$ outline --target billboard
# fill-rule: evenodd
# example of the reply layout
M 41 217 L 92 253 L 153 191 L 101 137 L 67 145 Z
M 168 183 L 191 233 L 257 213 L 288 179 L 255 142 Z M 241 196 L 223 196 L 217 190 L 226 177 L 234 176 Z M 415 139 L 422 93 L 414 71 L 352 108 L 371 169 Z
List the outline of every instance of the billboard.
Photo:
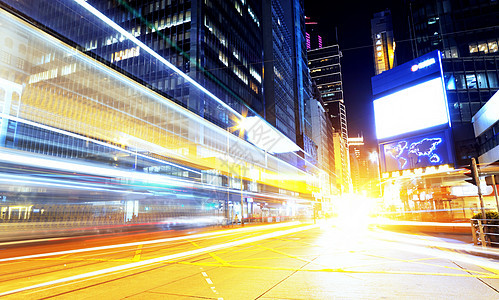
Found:
M 449 123 L 449 118 L 445 91 L 441 75 L 440 76 L 376 99 L 373 103 L 375 116 L 376 134 L 378 140 L 384 140 L 389 138 L 412 133 L 425 129 Z
M 383 172 L 387 172 L 428 167 L 454 163 L 453 152 L 451 148 L 450 137 L 450 130 L 444 130 L 442 131 L 418 136 L 414 136 L 380 144 L 381 168 Z

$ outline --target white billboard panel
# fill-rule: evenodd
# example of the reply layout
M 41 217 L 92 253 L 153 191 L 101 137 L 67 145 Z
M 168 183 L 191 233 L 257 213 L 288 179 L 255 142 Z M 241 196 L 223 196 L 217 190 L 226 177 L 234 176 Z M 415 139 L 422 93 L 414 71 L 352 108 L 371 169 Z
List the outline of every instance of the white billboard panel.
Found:
M 376 134 L 378 140 L 413 132 L 443 124 L 449 123 L 446 98 L 441 76 L 377 99 L 373 101 L 375 116 Z

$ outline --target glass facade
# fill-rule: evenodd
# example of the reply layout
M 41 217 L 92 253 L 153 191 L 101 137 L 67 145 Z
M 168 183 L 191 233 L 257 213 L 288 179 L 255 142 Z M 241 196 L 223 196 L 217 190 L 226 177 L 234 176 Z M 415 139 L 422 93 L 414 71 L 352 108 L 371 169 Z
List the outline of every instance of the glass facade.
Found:
M 442 52 L 442 61 L 455 146 L 457 166 L 468 165 L 470 157 L 478 157 L 479 146 L 475 138 L 471 121 L 473 116 L 491 97 L 499 89 L 498 78 L 498 56 L 497 41 L 499 34 L 497 27 L 497 20 L 499 16 L 499 6 L 497 1 L 448 1 L 438 0 L 430 1 L 410 0 L 407 5 L 408 9 L 413 55 L 416 57 L 437 49 Z
M 266 119 L 277 128 L 292 140 L 296 142 L 295 103 L 294 104 L 295 97 L 293 87 L 293 61 L 288 58 L 292 56 L 292 37 L 284 18 L 284 12 L 279 1 L 270 1 L 264 5 L 264 36 L 268 37 L 264 39 L 264 64 Z
M 145 2 L 141 1 L 38 1 L 34 4 L 29 1 L 14 1 L 6 0 L 5 3 L 29 18 L 37 25 L 45 27 L 62 39 L 107 64 L 128 75 L 161 94 L 169 97 L 178 103 L 223 128 L 232 125 L 228 114 L 219 108 L 220 104 L 194 89 L 187 79 L 181 76 L 163 63 L 159 57 L 167 61 L 211 92 L 215 96 L 239 113 L 250 110 L 252 114 L 263 114 L 262 75 L 262 53 L 261 30 L 258 19 L 260 14 L 258 5 L 252 1 L 246 1 L 235 6 L 219 1 L 162 0 Z M 88 10 L 87 5 L 93 8 L 153 51 L 155 54 L 145 51 L 124 33 L 118 31 L 101 18 Z

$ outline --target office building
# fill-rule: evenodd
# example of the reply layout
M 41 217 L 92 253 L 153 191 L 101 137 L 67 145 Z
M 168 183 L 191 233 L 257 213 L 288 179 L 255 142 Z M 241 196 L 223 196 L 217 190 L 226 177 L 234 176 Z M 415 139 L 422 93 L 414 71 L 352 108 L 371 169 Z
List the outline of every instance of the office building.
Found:
M 375 13 L 373 18 L 371 21 L 371 35 L 373 43 L 374 56 L 375 75 L 377 75 L 396 66 L 396 62 L 395 49 L 396 45 L 394 39 L 392 20 L 390 9 L 381 12 Z
M 447 98 L 455 146 L 457 166 L 468 165 L 470 157 L 479 157 L 478 145 L 473 132 L 472 118 L 480 109 L 499 89 L 498 73 L 499 65 L 498 32 L 499 6 L 497 1 L 464 2 L 452 0 L 448 1 L 438 0 L 429 1 L 411 0 L 406 7 L 409 19 L 413 57 L 419 57 L 434 50 L 441 51 Z
M 272 0 L 268 1 L 264 1 L 263 10 L 263 24 L 264 63 L 265 109 L 265 116 L 268 122 L 282 132 L 292 140 L 296 142 L 295 101 L 295 95 L 293 85 L 294 79 L 294 65 L 293 60 L 288 59 L 292 56 L 293 50 L 293 40 L 290 29 L 284 17 L 285 13 L 281 5 L 280 1 Z
M 338 194 L 336 187 L 336 181 L 334 149 L 334 135 L 333 137 L 334 130 L 332 123 L 326 112 L 324 103 L 322 100 L 321 95 L 314 81 L 313 84 L 313 97 L 312 114 L 313 140 L 317 145 L 317 156 L 318 166 L 324 173 L 324 185 L 328 185 L 329 194 L 334 195 Z M 323 194 L 326 194 L 323 189 Z
M 336 174 L 338 179 L 337 183 L 342 187 L 340 191 L 348 191 L 350 184 L 350 173 L 348 147 L 348 135 L 347 128 L 346 111 L 343 98 L 341 68 L 340 61 L 341 53 L 338 44 L 317 49 L 308 50 L 309 67 L 312 80 L 316 83 L 322 98 L 327 115 L 331 119 L 333 127 L 340 137 L 339 142 L 338 149 L 335 148 L 335 156 L 340 158 L 334 160 L 337 166 L 336 170 L 340 170 L 341 174 Z

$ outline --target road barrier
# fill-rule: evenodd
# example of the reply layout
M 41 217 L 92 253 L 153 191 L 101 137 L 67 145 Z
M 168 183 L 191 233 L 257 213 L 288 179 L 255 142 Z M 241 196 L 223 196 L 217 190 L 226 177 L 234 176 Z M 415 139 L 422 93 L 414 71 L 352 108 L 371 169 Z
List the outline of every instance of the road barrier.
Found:
M 482 245 L 482 247 L 499 247 L 499 220 L 495 219 L 470 219 L 472 235 L 474 245 Z

